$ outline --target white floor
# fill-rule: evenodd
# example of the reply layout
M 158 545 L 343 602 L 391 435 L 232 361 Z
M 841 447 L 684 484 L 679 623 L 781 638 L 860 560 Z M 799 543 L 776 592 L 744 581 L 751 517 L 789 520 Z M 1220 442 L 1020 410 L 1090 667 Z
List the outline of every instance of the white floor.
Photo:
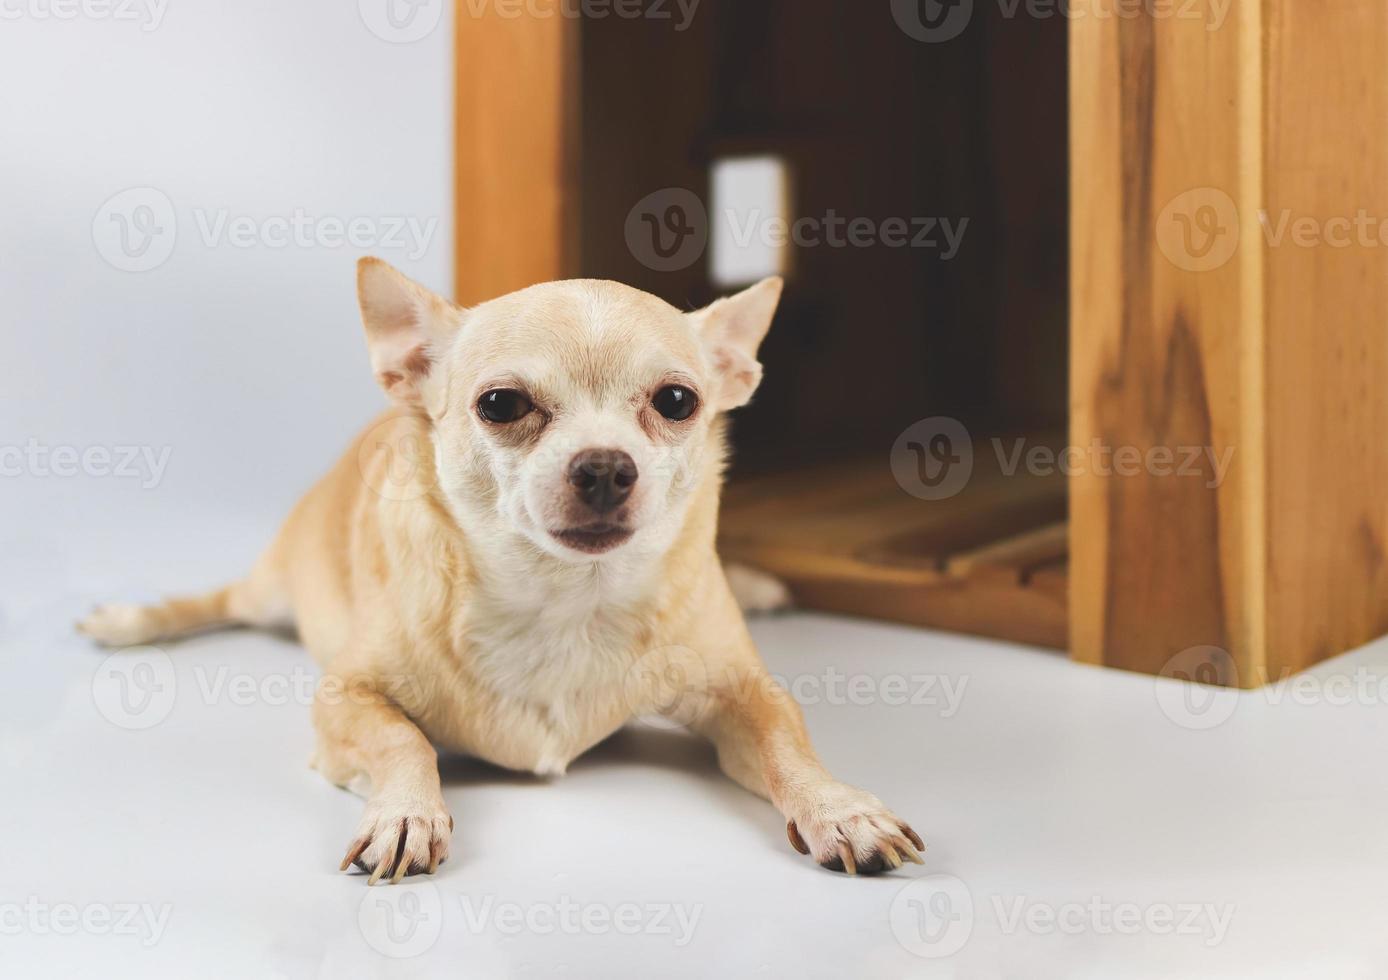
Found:
M 198 549 L 195 531 L 134 554 L 108 539 L 58 543 L 21 530 L 0 559 L 0 680 L 9 705 L 1 719 L 0 976 L 623 977 L 1371 977 L 1388 972 L 1388 836 L 1383 815 L 1388 808 L 1388 644 L 1323 665 L 1296 688 L 1207 699 L 1177 683 L 1072 665 L 1058 655 L 959 637 L 800 613 L 758 621 L 753 629 L 773 670 L 794 684 L 824 760 L 843 778 L 873 789 L 927 837 L 927 865 L 871 880 L 826 873 L 791 850 L 773 809 L 722 779 L 707 748 L 683 734 L 639 726 L 618 735 L 553 783 L 448 759 L 445 790 L 457 821 L 453 859 L 434 877 L 387 889 L 335 870 L 361 805 L 308 770 L 310 661 L 291 641 L 241 632 L 197 639 L 152 659 L 109 662 L 68 631 L 73 615 L 97 598 L 208 584 L 259 547 L 252 532 L 228 554 Z

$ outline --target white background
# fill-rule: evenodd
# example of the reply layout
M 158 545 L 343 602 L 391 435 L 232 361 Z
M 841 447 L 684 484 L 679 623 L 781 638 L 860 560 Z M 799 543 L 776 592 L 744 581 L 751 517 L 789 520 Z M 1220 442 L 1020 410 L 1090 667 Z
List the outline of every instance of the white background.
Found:
M 32 507 L 74 533 L 89 533 L 95 498 L 107 524 L 153 512 L 173 522 L 190 509 L 273 522 L 384 402 L 369 374 L 354 293 L 354 260 L 374 251 L 443 293 L 451 288 L 452 73 L 449 17 L 416 43 L 390 44 L 370 32 L 353 0 L 169 1 L 158 27 L 110 15 L 57 19 L 48 0 L 6 0 L 0 26 L 0 194 L 4 227 L 0 237 L 0 444 L 170 447 L 167 470 L 153 491 L 122 477 L 4 478 L 5 520 L 4 535 L 33 531 Z M 409 216 L 436 225 L 428 251 L 413 261 L 407 249 L 207 245 L 196 216 L 292 217 L 297 208 L 316 218 Z M 129 187 L 156 187 L 173 202 L 179 224 L 169 260 L 149 272 L 125 272 L 108 265 L 93 243 L 93 220 L 105 200 Z

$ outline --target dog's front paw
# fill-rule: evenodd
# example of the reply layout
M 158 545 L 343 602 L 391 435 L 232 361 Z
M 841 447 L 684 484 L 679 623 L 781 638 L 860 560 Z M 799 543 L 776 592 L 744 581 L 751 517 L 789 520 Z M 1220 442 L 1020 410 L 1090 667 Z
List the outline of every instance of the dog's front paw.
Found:
M 806 805 L 787 822 L 787 835 L 791 844 L 802 853 L 812 855 L 822 867 L 851 874 L 873 874 L 899 868 L 904 860 L 922 864 L 919 853 L 926 848 L 920 837 L 871 794 L 850 786 L 834 783 L 821 790 L 811 791 Z
M 393 884 L 408 874 L 423 873 L 434 874 L 440 863 L 448 857 L 453 820 L 442 800 L 431 803 L 403 802 L 397 799 L 373 799 L 368 802 L 356 837 L 350 845 L 340 867 L 344 871 L 353 864 L 370 873 L 368 885 L 387 877 Z

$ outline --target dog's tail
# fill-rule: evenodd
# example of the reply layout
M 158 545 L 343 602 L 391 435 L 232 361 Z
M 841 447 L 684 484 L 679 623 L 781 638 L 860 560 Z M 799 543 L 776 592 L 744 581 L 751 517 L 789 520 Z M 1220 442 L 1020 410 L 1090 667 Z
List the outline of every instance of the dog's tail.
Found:
M 104 646 L 123 647 L 179 638 L 196 633 L 240 626 L 279 628 L 292 626 L 288 603 L 277 597 L 279 589 L 267 588 L 264 574 L 257 575 L 202 595 L 169 598 L 156 604 L 111 603 L 100 605 L 76 624 L 76 629 Z M 788 607 L 791 601 L 790 592 L 779 579 L 743 565 L 727 564 L 725 570 L 730 587 L 740 607 L 747 613 L 770 612 Z
M 116 603 L 99 605 L 75 625 L 78 631 L 109 647 L 122 647 L 178 638 L 195 633 L 238 626 L 275 627 L 289 625 L 286 603 L 275 603 L 253 577 L 201 595 L 170 598 L 159 603 L 147 605 Z

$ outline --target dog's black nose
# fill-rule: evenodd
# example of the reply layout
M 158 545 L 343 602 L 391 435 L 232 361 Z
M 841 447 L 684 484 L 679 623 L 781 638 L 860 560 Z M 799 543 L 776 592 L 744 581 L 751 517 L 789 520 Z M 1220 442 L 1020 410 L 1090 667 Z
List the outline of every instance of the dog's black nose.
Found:
M 579 452 L 570 463 L 568 477 L 581 499 L 596 513 L 606 514 L 621 504 L 629 497 L 638 475 L 635 463 L 629 454 L 621 450 L 593 449 Z

